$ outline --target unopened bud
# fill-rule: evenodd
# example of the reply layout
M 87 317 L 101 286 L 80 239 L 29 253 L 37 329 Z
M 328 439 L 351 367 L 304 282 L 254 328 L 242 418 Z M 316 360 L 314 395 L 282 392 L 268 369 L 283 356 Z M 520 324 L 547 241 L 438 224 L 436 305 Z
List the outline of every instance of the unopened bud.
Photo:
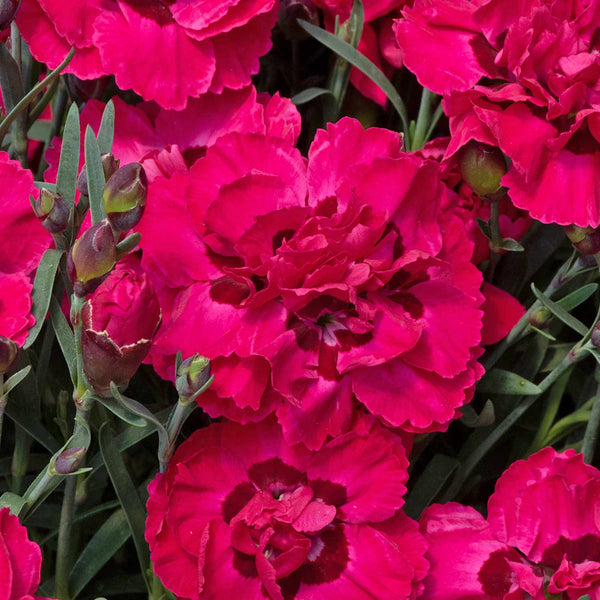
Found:
M 76 241 L 68 256 L 67 263 L 68 274 L 74 286 L 74 293 L 78 296 L 83 297 L 95 290 L 108 275 L 116 263 L 116 246 L 111 225 L 105 220 L 94 225 L 83 233 Z
M 68 475 L 78 470 L 86 453 L 86 447 L 74 447 L 72 448 L 68 448 L 59 454 L 54 463 L 54 469 L 57 474 L 62 475 Z
M 565 232 L 575 249 L 583 255 L 593 255 L 600 252 L 600 230 L 597 230 L 591 227 L 582 228 L 574 225 L 565 226 Z
M 600 347 L 600 323 L 597 323 L 592 332 L 590 340 L 593 346 L 598 347 Z
M 300 27 L 297 22 L 298 19 L 303 19 L 315 25 L 319 25 L 319 16 L 317 8 L 311 0 L 282 0 L 279 11 L 278 18 L 279 27 L 283 34 L 290 40 L 301 40 L 310 38 L 309 34 Z
M 103 197 L 105 212 L 109 221 L 114 228 L 122 232 L 132 229 L 140 220 L 145 209 L 148 186 L 145 170 L 140 163 L 129 163 L 119 168 L 110 178 L 105 185 Z
M 7 29 L 11 24 L 14 19 L 18 6 L 20 0 L 0 0 L 0 30 Z
M 498 148 L 472 140 L 460 151 L 459 166 L 463 179 L 472 190 L 480 196 L 488 196 L 497 192 L 501 189 L 501 180 L 507 169 L 506 159 Z
M 70 215 L 70 208 L 62 196 L 57 193 L 53 193 L 45 188 L 41 188 L 38 199 L 33 201 L 33 207 L 35 213 L 43 227 L 52 234 L 62 233 L 66 228 L 68 224 Z
M 112 153 L 107 153 L 102 155 L 102 163 L 105 182 L 116 172 L 119 167 L 119 160 L 116 159 Z M 88 196 L 87 172 L 85 166 L 84 167 L 79 174 L 77 182 L 77 188 L 80 193 L 86 196 Z
M 538 329 L 542 329 L 546 327 L 549 323 L 552 317 L 552 313 L 545 307 L 542 307 L 530 313 L 529 320 L 530 325 Z
M 183 398 L 190 398 L 204 386 L 209 380 L 211 375 L 210 360 L 206 357 L 196 353 L 181 363 L 177 371 L 175 385 L 180 397 Z
M 0 336 L 0 375 L 6 373 L 11 369 L 16 360 L 19 349 L 18 345 L 12 340 L 4 336 Z

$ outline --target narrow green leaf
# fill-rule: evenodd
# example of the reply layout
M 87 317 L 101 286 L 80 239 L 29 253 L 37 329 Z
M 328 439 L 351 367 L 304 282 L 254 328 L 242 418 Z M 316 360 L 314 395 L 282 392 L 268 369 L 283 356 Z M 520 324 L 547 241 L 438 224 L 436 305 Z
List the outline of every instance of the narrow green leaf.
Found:
M 133 413 L 121 404 L 120 402 L 113 398 L 94 396 L 94 398 L 124 422 L 135 427 L 139 427 L 141 428 L 146 427 L 147 423 L 145 419 Z
M 585 285 L 571 293 L 556 301 L 557 304 L 566 311 L 572 310 L 584 302 L 595 293 L 598 288 L 598 284 L 594 283 Z
M 473 409 L 471 405 L 466 405 L 461 408 L 462 416 L 460 420 L 466 426 L 472 428 L 485 427 L 493 424 L 495 420 L 495 411 L 493 403 L 489 398 L 485 404 L 480 414 L 479 414 Z
M 106 105 L 103 114 L 97 138 L 98 146 L 101 154 L 106 154 L 110 152 L 112 148 L 114 135 L 114 131 L 115 111 L 113 102 L 111 99 Z
M 490 226 L 488 222 L 483 220 L 479 218 L 476 218 L 476 222 L 484 236 L 489 239 L 492 237 L 491 232 Z
M 591 354 L 600 365 L 600 352 L 595 348 L 589 347 L 585 347 L 584 350 L 585 350 Z
M 291 99 L 292 103 L 299 105 L 307 103 L 321 96 L 326 95 L 332 95 L 331 91 L 328 89 L 316 87 L 310 87 L 295 95 Z
M 531 288 L 536 297 L 542 302 L 547 309 L 566 325 L 584 337 L 588 331 L 588 327 L 569 313 L 557 303 L 551 300 L 540 291 L 536 287 L 534 283 L 532 283 Z
M 79 111 L 76 103 L 72 103 L 68 111 L 63 134 L 60 159 L 58 168 L 56 189 L 70 206 L 74 206 L 77 180 L 79 170 L 80 150 L 80 128 Z
M 416 482 L 412 490 L 408 495 L 404 509 L 406 513 L 414 519 L 418 519 L 425 508 L 433 502 L 443 488 L 446 483 L 460 464 L 456 459 L 442 454 L 436 454 L 431 460 L 425 468 L 423 472 Z
M 145 529 L 145 508 L 124 464 L 123 460 L 114 443 L 114 439 L 108 426 L 105 422 L 99 430 L 99 445 L 109 475 L 118 498 L 125 513 L 136 549 L 142 573 L 146 574 L 150 567 L 150 556 L 149 549 L 144 537 Z
M 19 383 L 25 379 L 31 370 L 31 365 L 29 365 L 15 373 L 8 379 L 6 381 L 3 386 L 3 393 L 6 394 L 10 393 Z
M 547 339 L 551 341 L 556 341 L 556 338 L 548 332 L 531 325 L 531 329 Z
M 542 390 L 535 384 L 521 376 L 515 373 L 501 369 L 495 368 L 486 374 L 477 386 L 477 391 L 483 393 L 511 395 L 535 395 L 540 394 Z
M 515 240 L 511 238 L 503 238 L 500 244 L 500 247 L 505 250 L 510 251 L 516 252 L 520 252 L 524 251 L 524 247 L 519 243 Z
M 127 410 L 132 413 L 139 416 L 155 425 L 159 438 L 158 457 L 163 456 L 169 444 L 169 436 L 164 426 L 145 406 L 138 402 L 121 394 L 118 389 L 115 383 L 111 381 L 110 388 L 114 398 Z M 194 402 L 194 407 L 196 406 Z
M 105 182 L 101 156 L 97 141 L 92 129 L 88 124 L 85 134 L 85 165 L 87 177 L 88 193 L 92 223 L 95 224 L 105 218 L 105 216 L 102 199 Z
M 76 381 L 76 367 L 77 355 L 75 338 L 69 325 L 56 298 L 52 297 L 50 307 L 50 319 L 58 341 L 69 370 L 72 381 Z
M 81 553 L 69 574 L 69 584 L 73 597 L 77 596 L 100 570 L 112 557 L 127 540 L 132 533 L 127 525 L 127 518 L 123 509 L 118 509 L 98 529 Z
M 402 122 L 404 133 L 408 136 L 409 127 L 406 109 L 400 96 L 392 84 L 380 69 L 351 45 L 338 38 L 334 35 L 302 19 L 298 19 L 298 24 L 308 33 L 318 41 L 343 58 L 358 69 L 382 89 L 398 113 Z
M 28 348 L 34 343 L 43 326 L 50 302 L 54 281 L 62 253 L 63 252 L 55 249 L 47 249 L 42 257 L 37 270 L 33 286 L 32 301 L 33 305 L 32 310 L 32 314 L 35 318 L 35 322 L 33 326 L 29 331 L 28 336 L 23 347 Z
M 45 188 L 54 193 L 58 190 L 56 184 L 48 183 L 41 181 L 34 181 L 34 184 L 38 189 Z
M 11 513 L 18 516 L 23 507 L 26 503 L 26 501 L 23 497 L 18 495 L 11 492 L 4 492 L 0 497 L 0 507 L 8 507 Z

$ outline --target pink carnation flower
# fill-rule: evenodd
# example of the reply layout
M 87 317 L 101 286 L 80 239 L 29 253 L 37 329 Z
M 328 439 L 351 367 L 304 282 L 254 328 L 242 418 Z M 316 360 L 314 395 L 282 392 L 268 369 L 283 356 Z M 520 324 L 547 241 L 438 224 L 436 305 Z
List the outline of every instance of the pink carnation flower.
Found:
M 243 598 L 281 600 L 328 600 L 407 599 L 416 596 L 428 566 L 423 557 L 426 547 L 415 523 L 399 510 L 403 503 L 408 462 L 398 438 L 378 426 L 367 427 L 364 423 L 313 453 L 301 445 L 288 446 L 273 418 L 257 424 L 242 426 L 232 423 L 217 424 L 196 432 L 178 448 L 167 469 L 150 484 L 146 528 L 154 569 L 166 587 L 183 600 Z
M 498 480 L 495 491 L 489 500 L 487 521 L 474 509 L 455 503 L 431 506 L 425 510 L 420 522 L 421 530 L 430 545 L 427 556 L 432 566 L 425 583 L 424 600 L 452 600 L 463 598 L 487 600 L 498 599 L 512 600 L 526 597 L 542 600 L 550 594 L 570 600 L 576 600 L 587 593 L 594 600 L 600 597 L 600 527 L 598 520 L 600 505 L 600 471 L 582 462 L 582 456 L 570 450 L 559 454 L 551 448 L 545 448 L 527 459 L 515 462 Z
M 258 94 L 252 85 L 239 90 L 225 90 L 220 94 L 208 93 L 197 99 L 191 99 L 185 109 L 180 111 L 166 110 L 151 102 L 130 106 L 117 96 L 113 98 L 115 109 L 115 130 L 112 151 L 121 164 L 140 161 L 150 182 L 159 177 L 170 177 L 177 172 L 183 172 L 220 137 L 231 132 L 258 132 L 288 139 L 293 145 L 299 135 L 301 125 L 299 113 L 290 100 L 278 95 Z M 81 112 L 81 131 L 80 168 L 83 168 L 83 149 L 85 130 L 89 124 L 96 133 L 99 128 L 105 104 L 97 100 L 89 100 Z M 62 140 L 56 137 L 45 156 L 49 166 L 45 173 L 46 181 L 55 182 L 59 163 Z
M 70 0 L 66 3 L 61 0 L 22 0 L 17 16 L 17 23 L 35 58 L 55 69 L 73 45 L 78 50 L 66 70 L 82 79 L 92 79 L 107 74 L 113 74 L 120 89 L 132 89 L 146 100 L 154 100 L 165 108 L 184 109 L 190 98 L 196 98 L 209 91 L 219 93 L 228 88 L 238 89 L 250 84 L 250 76 L 258 72 L 259 60 L 271 47 L 270 33 L 277 16 L 279 0 L 173 0 L 165 3 L 160 0 Z
M 40 224 L 32 209 L 29 198 L 31 194 L 37 198 L 38 190 L 34 185 L 31 172 L 22 168 L 18 161 L 11 160 L 6 152 L 0 152 L 0 213 L 2 217 L 0 221 L 0 273 L 13 273 L 21 271 L 28 275 L 37 267 L 43 253 L 51 244 L 52 237 Z
M 197 351 L 212 358 L 216 382 L 200 401 L 209 414 L 246 422 L 257 420 L 276 410 L 288 441 L 319 448 L 327 438 L 347 431 L 356 412 L 355 399 L 388 424 L 411 431 L 443 430 L 472 395 L 473 385 L 483 372 L 477 360 L 481 335 L 481 274 L 470 261 L 472 250 L 459 219 L 438 210 L 442 190 L 438 164 L 401 151 L 399 134 L 381 129 L 364 130 L 356 120 L 345 119 L 316 134 L 307 162 L 288 142 L 264 136 L 231 134 L 218 140 L 187 174 L 155 185 L 147 206 L 157 214 L 143 229 L 144 263 L 156 281 L 161 279 L 164 325 L 150 355 L 161 375 L 170 377 L 178 348 L 187 356 Z
M 10 339 L 20 346 L 24 344 L 29 330 L 36 321 L 31 314 L 32 302 L 31 296 L 32 285 L 28 277 L 21 272 L 10 274 L 4 274 L 0 272 L 0 335 Z
M 600 223 L 600 199 L 598 193 L 598 167 L 600 159 L 600 105 L 598 93 L 600 70 L 596 35 L 600 6 L 597 2 L 575 3 L 562 1 L 526 0 L 522 2 L 506 2 L 502 0 L 417 0 L 412 9 L 406 9 L 396 26 L 397 41 L 405 54 L 405 63 L 423 85 L 444 96 L 444 109 L 449 118 L 452 140 L 445 156 L 450 157 L 471 139 L 499 147 L 512 161 L 509 170 L 502 180 L 514 204 L 542 222 L 598 227 Z
M 40 573 L 42 557 L 39 545 L 29 540 L 26 528 L 19 524 L 18 518 L 10 513 L 8 508 L 0 508 L 0 597 L 4 600 L 51 600 L 34 595 L 40 582 Z

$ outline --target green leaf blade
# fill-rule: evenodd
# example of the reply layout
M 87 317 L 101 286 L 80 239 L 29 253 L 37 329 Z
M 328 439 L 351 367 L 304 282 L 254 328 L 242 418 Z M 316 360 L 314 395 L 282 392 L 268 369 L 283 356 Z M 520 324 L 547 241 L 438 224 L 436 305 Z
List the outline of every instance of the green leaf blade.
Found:
M 552 301 L 539 290 L 536 287 L 532 282 L 531 289 L 535 295 L 549 311 L 566 325 L 584 337 L 588 331 L 588 327 L 569 313 L 556 302 Z
M 537 385 L 517 374 L 503 369 L 495 368 L 488 372 L 480 382 L 477 387 L 477 391 L 481 393 L 485 393 L 511 395 L 536 395 L 541 394 L 542 390 Z
M 32 297 L 32 313 L 35 319 L 35 323 L 29 331 L 28 336 L 23 347 L 27 349 L 34 343 L 42 328 L 50 303 L 51 296 L 55 278 L 63 251 L 48 248 L 42 257 L 35 275 Z
M 113 436 L 108 425 L 104 423 L 99 432 L 99 440 L 100 450 L 110 478 L 118 498 L 124 511 L 135 546 L 142 573 L 146 574 L 150 567 L 150 555 L 148 546 L 145 540 L 145 508 L 132 481 L 121 456 L 115 445 Z
M 57 176 L 56 191 L 61 194 L 64 199 L 71 207 L 74 205 L 77 180 L 79 170 L 80 148 L 80 124 L 79 111 L 76 103 L 73 103 L 68 111 L 63 134 L 60 158 Z
M 114 136 L 114 131 L 115 113 L 114 104 L 111 99 L 106 105 L 102 117 L 97 139 L 98 147 L 101 154 L 106 154 L 111 152 Z
M 85 153 L 88 193 L 92 223 L 95 224 L 103 220 L 105 216 L 102 198 L 105 182 L 101 156 L 96 138 L 91 127 L 88 125 L 85 135 Z

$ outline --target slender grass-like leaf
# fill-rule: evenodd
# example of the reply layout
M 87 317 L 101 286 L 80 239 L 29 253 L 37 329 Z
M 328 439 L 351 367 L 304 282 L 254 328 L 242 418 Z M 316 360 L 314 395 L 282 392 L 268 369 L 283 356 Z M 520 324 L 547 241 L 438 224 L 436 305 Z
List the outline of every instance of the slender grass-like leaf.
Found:
M 332 34 L 302 19 L 298 19 L 298 24 L 310 35 L 358 69 L 382 89 L 398 113 L 402 122 L 403 130 L 408 139 L 409 126 L 406 109 L 400 96 L 392 84 L 378 67 L 351 45 Z
M 63 135 L 60 158 L 57 176 L 56 191 L 61 194 L 64 199 L 70 206 L 74 206 L 77 180 L 79 170 L 80 150 L 80 126 L 79 111 L 76 103 L 72 103 L 67 114 Z
M 114 129 L 115 113 L 114 104 L 111 99 L 107 104 L 104 110 L 97 138 L 98 146 L 101 154 L 106 154 L 111 152 L 114 136 Z
M 52 297 L 50 307 L 50 320 L 66 362 L 72 382 L 76 380 L 77 356 L 75 337 L 68 323 L 56 298 Z
M 588 331 L 588 327 L 569 313 L 557 303 L 551 300 L 539 290 L 536 287 L 532 282 L 531 288 L 536 297 L 541 301 L 548 310 L 566 325 L 584 337 Z
M 85 134 L 85 154 L 87 182 L 91 216 L 93 225 L 97 223 L 105 218 L 102 198 L 105 182 L 101 156 L 97 141 L 92 129 L 88 124 Z
M 109 426 L 105 423 L 99 430 L 99 445 L 109 475 L 118 498 L 125 513 L 135 546 L 142 573 L 146 574 L 150 567 L 150 556 L 149 549 L 144 537 L 145 529 L 145 508 L 125 466 L 121 455 L 115 445 Z
M 73 597 L 77 596 L 100 570 L 112 557 L 127 540 L 131 535 L 126 516 L 124 510 L 120 509 L 112 514 L 99 528 L 82 551 L 72 569 L 69 576 L 69 584 Z
M 32 297 L 32 314 L 35 318 L 35 322 L 33 326 L 29 331 L 28 335 L 23 348 L 29 348 L 33 343 L 39 334 L 44 323 L 50 302 L 54 281 L 62 253 L 63 252 L 55 249 L 47 249 L 43 255 L 38 267 L 34 281 Z
M 408 496 L 404 508 L 405 512 L 414 519 L 418 519 L 425 507 L 429 506 L 433 502 L 450 478 L 459 465 L 459 461 L 454 458 L 441 454 L 436 454 L 427 465 L 423 472 L 417 480 L 412 490 Z
M 521 376 L 515 373 L 501 369 L 495 368 L 486 374 L 477 386 L 477 391 L 485 393 L 512 395 L 535 395 L 540 394 L 542 390 L 535 384 Z
M 321 96 L 326 95 L 332 95 L 332 92 L 328 89 L 316 87 L 310 87 L 295 95 L 291 99 L 292 103 L 299 105 L 307 103 Z
M 15 373 L 4 382 L 3 389 L 3 393 L 7 394 L 15 388 L 19 383 L 25 379 L 31 370 L 31 366 L 29 365 Z

